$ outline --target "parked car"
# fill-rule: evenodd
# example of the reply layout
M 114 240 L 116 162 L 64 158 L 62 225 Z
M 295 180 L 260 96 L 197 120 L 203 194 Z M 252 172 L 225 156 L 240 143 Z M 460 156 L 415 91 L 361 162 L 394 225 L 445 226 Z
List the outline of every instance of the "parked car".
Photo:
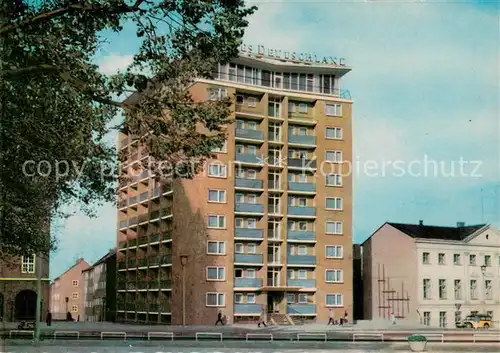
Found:
M 462 322 L 455 324 L 459 328 L 472 328 L 477 329 L 482 328 L 487 329 L 491 327 L 492 325 L 492 317 L 488 315 L 484 314 L 476 314 L 472 315 L 468 315 Z

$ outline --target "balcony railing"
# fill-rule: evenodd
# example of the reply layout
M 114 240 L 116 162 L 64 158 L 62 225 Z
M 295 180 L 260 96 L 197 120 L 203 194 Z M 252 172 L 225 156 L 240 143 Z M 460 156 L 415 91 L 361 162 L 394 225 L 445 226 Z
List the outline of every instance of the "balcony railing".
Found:
M 123 249 L 127 248 L 127 241 L 120 241 L 119 244 L 119 249 Z
M 292 182 L 288 182 L 288 190 L 292 191 L 309 192 L 315 192 L 316 190 L 316 184 L 314 183 L 308 183 Z
M 261 279 L 253 278 L 235 278 L 234 283 L 234 287 L 237 288 L 258 288 L 262 287 L 262 281 Z
M 293 112 L 289 112 L 288 115 L 289 118 L 292 119 L 310 120 L 312 120 L 313 119 L 311 114 L 307 113 Z
M 289 204 L 288 209 L 288 215 L 301 216 L 316 216 L 316 208 L 312 207 L 304 207 L 290 206 Z
M 128 203 L 128 201 L 126 200 L 122 200 L 118 202 L 118 208 L 122 208 L 127 207 Z
M 311 288 L 315 288 L 316 286 L 316 281 L 313 279 L 288 279 L 287 282 L 287 286 L 294 287 Z
M 129 198 L 129 205 L 133 205 L 137 203 L 137 196 L 133 196 Z
M 124 221 L 120 221 L 119 225 L 120 229 L 125 228 L 128 226 L 128 220 L 122 220 Z
M 264 139 L 264 135 L 262 131 L 256 130 L 246 129 L 236 128 L 236 137 L 248 139 L 258 140 L 261 141 Z
M 140 194 L 139 199 L 140 202 L 147 200 L 149 196 L 149 193 L 148 192 L 144 192 Z
M 170 280 L 160 280 L 160 289 L 171 289 L 172 287 L 172 281 Z
M 149 216 L 146 212 L 145 214 L 140 214 L 138 217 L 138 223 L 143 223 L 149 221 Z
M 137 225 L 138 223 L 138 219 L 137 217 L 133 217 L 129 219 L 128 225 L 130 226 Z
M 236 263 L 249 264 L 263 264 L 263 254 L 235 254 L 234 257 L 234 262 Z
M 314 241 L 315 239 L 315 233 L 312 231 L 290 231 L 290 229 L 287 233 L 287 238 L 288 240 L 305 241 Z
M 291 135 L 290 135 L 288 135 L 288 142 L 291 143 L 297 144 L 312 145 L 316 145 L 316 137 L 314 136 Z
M 246 163 L 259 164 L 263 164 L 263 159 L 262 155 L 258 154 L 238 153 L 236 153 L 236 161 Z
M 247 315 L 252 314 L 256 315 L 260 315 L 262 311 L 262 306 L 259 304 L 234 304 L 234 313 L 235 315 L 239 314 L 243 314 Z
M 235 237 L 239 238 L 254 239 L 263 239 L 264 237 L 264 233 L 263 229 L 245 228 L 235 228 Z
M 256 203 L 257 204 L 247 203 L 236 203 L 235 206 L 235 211 L 237 212 L 256 213 L 263 213 L 264 211 L 264 205 Z
M 235 181 L 235 186 L 237 187 L 253 189 L 261 189 L 263 188 L 263 184 L 262 180 L 252 179 L 248 179 L 236 178 Z
M 287 307 L 287 314 L 294 315 L 309 315 L 316 314 L 316 305 L 314 304 L 288 304 Z
M 316 160 L 306 159 L 287 158 L 287 166 L 290 167 L 300 168 L 305 169 L 312 168 L 316 168 Z
M 158 197 L 160 194 L 160 188 L 154 188 L 152 191 L 152 197 Z
M 170 182 L 162 186 L 161 191 L 162 189 L 162 193 L 166 193 L 172 191 L 173 188 L 171 183 Z
M 316 263 L 316 256 L 314 255 L 292 255 L 288 254 L 287 259 L 287 264 L 292 265 L 315 265 Z
M 263 115 L 263 110 L 259 103 L 257 103 L 256 107 L 249 107 L 246 105 L 240 104 L 236 104 L 235 109 L 236 112 L 246 113 L 258 115 Z
M 160 241 L 160 233 L 153 233 L 155 234 L 150 234 L 149 239 L 151 240 L 148 240 L 152 243 Z
M 160 216 L 163 217 L 169 216 L 172 215 L 172 207 L 165 207 L 160 210 Z

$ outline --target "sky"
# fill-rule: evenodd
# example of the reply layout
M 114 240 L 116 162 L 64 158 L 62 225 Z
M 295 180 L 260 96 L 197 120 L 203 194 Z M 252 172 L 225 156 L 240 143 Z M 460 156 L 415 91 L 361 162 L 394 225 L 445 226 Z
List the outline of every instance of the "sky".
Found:
M 455 226 L 460 220 L 469 224 L 490 223 L 500 228 L 500 54 L 499 6 L 497 1 L 393 1 L 389 0 L 339 1 L 272 1 L 248 1 L 260 8 L 252 17 L 244 39 L 245 43 L 290 51 L 311 52 L 319 55 L 343 57 L 353 70 L 342 79 L 342 88 L 349 90 L 353 100 L 353 141 L 354 169 L 353 242 L 362 242 L 386 221 L 416 223 L 421 220 L 430 225 Z M 77 212 L 73 217 L 56 223 L 53 230 L 59 241 L 58 249 L 51 258 L 51 278 L 56 277 L 82 256 L 91 264 L 116 244 L 116 208 L 107 204 L 99 208 L 98 217 L 90 219 Z M 109 43 L 99 53 L 96 59 L 103 72 L 110 73 L 128 66 L 138 45 L 133 31 L 127 29 L 119 35 L 108 35 Z

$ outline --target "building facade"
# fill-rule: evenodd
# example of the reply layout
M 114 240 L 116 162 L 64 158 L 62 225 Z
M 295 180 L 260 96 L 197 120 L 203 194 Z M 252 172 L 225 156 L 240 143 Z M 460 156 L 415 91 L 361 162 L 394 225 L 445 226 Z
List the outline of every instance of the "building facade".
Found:
M 36 292 L 37 270 L 37 263 L 38 261 L 36 256 L 23 256 L 19 258 L 0 260 L 0 321 L 11 321 L 34 320 L 36 316 L 36 302 L 37 296 Z M 41 264 L 41 277 L 42 300 L 41 313 L 43 318 L 49 307 L 49 260 L 43 257 L 40 262 Z
M 389 318 L 392 312 L 398 317 L 413 320 L 429 326 L 447 328 L 454 328 L 456 323 L 472 313 L 490 314 L 497 323 L 500 318 L 500 232 L 489 225 L 466 226 L 462 223 L 457 223 L 457 227 L 438 227 L 434 226 L 386 223 L 375 232 L 363 245 L 364 318 L 368 319 Z
M 213 323 L 220 311 L 231 322 L 254 320 L 264 311 L 269 312 L 271 321 L 288 324 L 290 320 L 328 322 L 328 310 L 333 308 L 337 317 L 347 312 L 352 319 L 352 182 L 349 163 L 352 159 L 352 101 L 346 91 L 340 89 L 341 79 L 351 69 L 342 65 L 321 63 L 301 62 L 252 55 L 246 52 L 229 64 L 216 67 L 212 80 L 199 79 L 190 91 L 196 102 L 225 96 L 236 97 L 233 109 L 234 123 L 229 126 L 226 144 L 215 152 L 216 159 L 207 161 L 204 171 L 191 180 L 178 180 L 160 185 L 145 171 L 120 187 L 118 213 L 118 319 L 123 321 L 199 324 Z M 129 167 L 148 155 L 135 141 L 123 134 L 118 144 L 128 156 L 127 162 Z
M 97 322 L 102 321 L 115 321 L 116 309 L 116 249 L 112 249 L 108 253 L 87 269 L 83 270 L 84 286 L 84 299 L 85 313 L 83 321 Z
M 67 316 L 67 313 L 70 313 L 73 320 L 83 320 L 84 310 L 84 288 L 83 271 L 87 269 L 89 265 L 83 258 L 79 258 L 74 265 L 54 280 L 50 286 L 50 310 L 52 314 L 53 320 L 66 320 Z

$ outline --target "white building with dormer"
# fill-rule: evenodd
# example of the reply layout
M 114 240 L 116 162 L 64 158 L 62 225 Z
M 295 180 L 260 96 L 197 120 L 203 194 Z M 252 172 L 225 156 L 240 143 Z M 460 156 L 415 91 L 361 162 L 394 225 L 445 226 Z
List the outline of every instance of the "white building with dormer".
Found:
M 426 226 L 421 220 L 420 224 L 385 223 L 363 243 L 363 293 L 364 319 L 390 318 L 392 313 L 400 319 L 413 320 L 429 326 L 447 328 L 454 328 L 456 322 L 475 312 L 491 315 L 497 327 L 500 320 L 500 232 L 490 225 L 478 225 L 468 226 L 459 222 L 456 227 Z

